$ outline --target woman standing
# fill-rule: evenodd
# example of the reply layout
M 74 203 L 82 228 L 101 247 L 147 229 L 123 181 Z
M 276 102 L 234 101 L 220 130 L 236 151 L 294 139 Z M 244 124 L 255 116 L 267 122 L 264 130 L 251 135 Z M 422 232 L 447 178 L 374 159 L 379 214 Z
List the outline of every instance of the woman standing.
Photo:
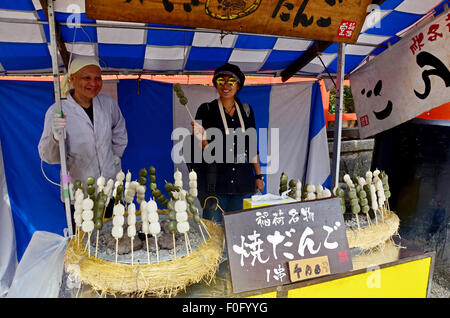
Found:
M 226 63 L 214 71 L 213 83 L 217 90 L 219 98 L 208 103 L 202 104 L 196 112 L 196 122 L 192 122 L 194 135 L 199 141 L 203 150 L 203 160 L 207 163 L 205 169 L 199 173 L 199 187 L 202 179 L 206 185 L 204 192 L 199 190 L 199 198 L 202 205 L 207 197 L 212 196 L 217 197 L 219 206 L 225 211 L 241 210 L 243 205 L 243 199 L 249 197 L 255 192 L 264 190 L 263 176 L 261 172 L 257 147 L 257 138 L 254 114 L 250 105 L 242 103 L 235 95 L 244 85 L 245 77 L 238 66 Z M 216 204 L 206 204 L 203 213 L 203 217 L 222 224 L 222 212 L 216 208 Z

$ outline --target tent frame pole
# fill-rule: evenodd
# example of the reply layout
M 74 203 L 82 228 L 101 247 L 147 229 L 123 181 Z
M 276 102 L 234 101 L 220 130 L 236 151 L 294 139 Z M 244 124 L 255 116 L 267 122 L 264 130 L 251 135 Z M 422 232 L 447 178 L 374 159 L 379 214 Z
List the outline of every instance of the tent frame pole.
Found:
M 339 185 L 340 157 L 341 147 L 342 125 L 342 117 L 344 100 L 343 99 L 344 84 L 345 66 L 345 43 L 338 43 L 338 55 L 336 85 L 336 104 L 335 111 L 334 132 L 333 149 L 332 172 L 332 185 L 333 189 Z
M 58 56 L 56 37 L 55 15 L 54 14 L 53 0 L 47 0 L 48 10 L 48 15 L 50 38 L 50 44 L 52 64 L 54 88 L 54 93 L 56 108 L 56 110 L 61 112 L 62 116 L 62 109 L 60 85 L 59 79 Z M 67 171 L 66 160 L 65 137 L 65 130 L 59 137 L 59 147 L 61 167 L 61 185 L 63 188 L 63 195 L 65 207 L 67 225 L 69 237 L 73 235 L 72 220 L 71 221 L 70 193 L 69 189 L 70 177 Z

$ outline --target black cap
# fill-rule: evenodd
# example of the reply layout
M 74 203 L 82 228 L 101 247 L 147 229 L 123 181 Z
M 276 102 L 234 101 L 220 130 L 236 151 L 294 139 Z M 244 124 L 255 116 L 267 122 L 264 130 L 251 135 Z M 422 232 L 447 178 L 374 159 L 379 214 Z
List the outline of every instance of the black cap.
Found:
M 229 63 L 225 63 L 225 64 L 217 68 L 214 73 L 213 82 L 214 86 L 216 86 L 216 79 L 220 76 L 227 75 L 231 75 L 237 79 L 238 83 L 239 89 L 242 89 L 243 86 L 245 81 L 245 76 L 242 72 L 238 66 Z

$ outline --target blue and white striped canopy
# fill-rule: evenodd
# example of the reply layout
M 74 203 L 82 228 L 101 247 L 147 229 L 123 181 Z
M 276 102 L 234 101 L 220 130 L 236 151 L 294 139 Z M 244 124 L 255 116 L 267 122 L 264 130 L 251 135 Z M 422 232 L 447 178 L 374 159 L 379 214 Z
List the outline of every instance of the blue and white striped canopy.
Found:
M 92 20 L 86 18 L 84 0 L 56 0 L 55 5 L 55 18 L 60 24 L 61 35 L 68 51 L 74 54 L 91 55 L 98 55 L 105 71 L 113 73 L 148 73 L 207 74 L 226 62 L 237 64 L 246 74 L 264 74 L 277 75 L 303 54 L 314 42 L 313 40 L 243 34 L 224 34 L 209 30 L 147 24 Z M 46 17 L 39 0 L 1 0 L 0 5 L 0 74 L 51 74 L 51 64 L 49 28 Z M 380 6 L 368 7 L 373 9 L 367 16 L 356 45 L 345 45 L 345 74 L 350 73 L 363 62 L 385 50 L 389 42 L 392 46 L 405 34 L 408 29 L 422 19 L 440 13 L 449 0 L 386 0 Z M 319 76 L 326 73 L 325 65 L 330 73 L 336 73 L 338 44 L 334 43 L 299 71 L 297 75 L 308 75 Z M 80 21 L 81 26 L 75 27 L 73 23 Z M 64 66 L 60 59 L 59 65 Z

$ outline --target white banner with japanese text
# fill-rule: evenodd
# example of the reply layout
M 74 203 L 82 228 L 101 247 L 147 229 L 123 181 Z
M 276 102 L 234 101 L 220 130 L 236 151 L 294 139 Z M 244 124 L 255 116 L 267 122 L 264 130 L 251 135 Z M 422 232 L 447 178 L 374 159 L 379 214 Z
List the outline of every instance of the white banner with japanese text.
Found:
M 448 12 L 424 22 L 393 46 L 386 50 L 356 72 L 350 76 L 352 93 L 354 98 L 359 127 L 360 137 L 365 138 L 394 127 L 415 117 L 427 111 L 450 101 L 450 52 L 449 48 L 450 20 L 450 14 Z

